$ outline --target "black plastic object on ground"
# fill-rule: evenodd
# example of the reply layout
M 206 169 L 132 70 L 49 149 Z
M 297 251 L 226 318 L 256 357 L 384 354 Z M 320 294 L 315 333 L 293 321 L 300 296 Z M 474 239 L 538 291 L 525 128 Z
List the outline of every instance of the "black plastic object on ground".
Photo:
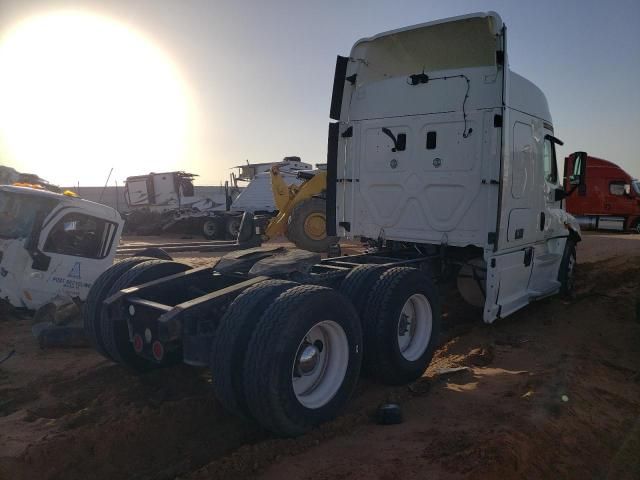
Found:
M 403 422 L 403 418 L 401 409 L 399 405 L 392 403 L 384 404 L 379 406 L 376 412 L 376 423 L 383 425 L 390 425 L 399 424 Z

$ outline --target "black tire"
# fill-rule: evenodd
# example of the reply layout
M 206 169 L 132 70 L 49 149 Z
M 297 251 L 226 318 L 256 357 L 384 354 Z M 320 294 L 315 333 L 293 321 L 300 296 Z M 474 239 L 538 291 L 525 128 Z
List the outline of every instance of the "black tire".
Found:
M 308 235 L 305 228 L 305 223 L 310 216 L 315 215 L 320 216 L 326 220 L 326 200 L 314 197 L 303 201 L 296 205 L 289 216 L 286 237 L 299 248 L 313 252 L 320 253 L 324 253 L 328 252 L 330 246 L 338 242 L 337 237 L 331 237 L 326 235 L 326 228 L 323 236 L 318 236 L 316 239 Z
M 261 315 L 279 294 L 299 284 L 283 280 L 266 280 L 250 287 L 240 294 L 231 304 L 221 319 L 212 347 L 210 364 L 212 373 L 214 391 L 218 399 L 227 410 L 243 418 L 251 418 L 244 392 L 244 362 L 249 342 Z
M 241 216 L 232 216 L 227 218 L 225 226 L 226 233 L 229 238 L 233 240 L 237 238 L 239 233 L 241 224 L 242 218 Z
M 363 322 L 365 361 L 364 367 L 367 374 L 385 384 L 398 385 L 414 381 L 422 375 L 431 361 L 439 338 L 441 322 L 441 308 L 439 295 L 429 275 L 417 269 L 405 267 L 394 267 L 383 273 L 372 289 Z M 427 315 L 431 315 L 431 329 L 426 346 L 415 359 L 408 359 L 402 352 L 397 338 L 404 306 L 414 294 L 419 294 L 428 304 Z
M 364 316 L 371 291 L 383 272 L 389 268 L 379 265 L 369 265 L 358 266 L 351 270 L 341 283 L 340 288 L 340 292 L 350 300 L 356 309 L 361 319 Z
M 126 367 L 136 371 L 144 372 L 151 369 L 176 363 L 180 360 L 176 355 L 167 355 L 160 364 L 139 356 L 135 351 L 129 339 L 129 331 L 127 322 L 122 319 L 114 319 L 105 308 L 101 308 L 100 322 L 103 346 L 110 358 Z M 170 262 L 162 260 L 148 260 L 135 266 L 122 275 L 112 286 L 108 295 L 113 295 L 122 289 L 141 284 L 191 269 L 188 265 L 176 262 Z
M 244 390 L 248 406 L 253 417 L 267 429 L 279 435 L 291 437 L 301 435 L 317 425 L 336 417 L 353 393 L 358 379 L 362 358 L 362 338 L 360 323 L 354 308 L 344 296 L 334 290 L 322 286 L 302 285 L 290 289 L 279 295 L 262 316 L 250 340 L 244 364 Z M 311 328 L 329 319 L 341 328 L 346 347 L 341 353 L 347 356 L 344 375 L 335 392 L 321 405 L 311 408 L 303 405 L 294 392 L 292 373 L 302 340 L 307 336 Z M 334 367 L 326 367 L 327 372 Z M 334 359 L 341 356 L 336 353 Z
M 172 261 L 173 259 L 166 251 L 161 248 L 155 247 L 150 247 L 142 250 L 134 254 L 133 257 L 145 257 L 151 259 L 158 259 L 163 260 Z
M 575 290 L 575 277 L 577 261 L 576 248 L 576 242 L 570 238 L 566 242 L 559 270 L 558 279 L 561 284 L 561 294 L 568 298 L 575 298 L 576 293 Z
M 208 218 L 203 221 L 201 229 L 204 237 L 209 240 L 214 240 L 220 238 L 222 233 L 222 229 L 219 220 L 215 218 Z
M 150 260 L 148 257 L 131 257 L 123 260 L 113 265 L 100 275 L 93 284 L 90 290 L 82 310 L 83 324 L 85 333 L 92 347 L 102 355 L 111 360 L 112 359 L 105 349 L 103 344 L 100 324 L 101 322 L 101 316 L 102 304 L 109 294 L 113 285 L 126 271 L 143 262 Z
M 308 275 L 301 283 L 324 286 L 337 290 L 339 290 L 340 286 L 342 282 L 345 277 L 345 273 L 341 271 L 331 271 L 325 273 Z

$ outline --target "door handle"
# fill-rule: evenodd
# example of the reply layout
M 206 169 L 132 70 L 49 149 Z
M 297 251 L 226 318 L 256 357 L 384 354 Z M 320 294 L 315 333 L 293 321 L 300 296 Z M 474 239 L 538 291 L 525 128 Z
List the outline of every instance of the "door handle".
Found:
M 540 217 L 540 222 L 539 227 L 540 231 L 543 231 L 544 229 L 546 217 L 545 216 L 545 212 L 541 212 Z

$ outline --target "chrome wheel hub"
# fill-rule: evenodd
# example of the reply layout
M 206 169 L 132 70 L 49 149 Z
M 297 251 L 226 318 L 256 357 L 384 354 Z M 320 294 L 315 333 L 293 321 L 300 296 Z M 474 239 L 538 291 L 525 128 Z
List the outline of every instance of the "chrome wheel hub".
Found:
M 331 320 L 324 320 L 314 325 L 306 334 L 300 343 L 293 361 L 291 372 L 291 377 L 293 392 L 300 403 L 305 407 L 311 409 L 317 409 L 327 404 L 336 394 L 344 381 L 349 360 L 349 343 L 344 329 L 337 323 Z
M 322 344 L 321 342 L 316 342 L 320 345 L 311 344 L 307 344 L 299 354 L 297 363 L 298 367 L 298 373 L 301 375 L 309 375 L 315 370 L 319 363 Z

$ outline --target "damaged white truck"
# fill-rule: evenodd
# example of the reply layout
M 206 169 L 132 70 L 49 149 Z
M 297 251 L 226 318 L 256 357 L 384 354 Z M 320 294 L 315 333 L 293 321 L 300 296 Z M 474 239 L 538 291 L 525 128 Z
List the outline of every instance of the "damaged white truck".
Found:
M 385 384 L 401 384 L 420 378 L 429 364 L 439 340 L 442 290 L 456 283 L 465 299 L 482 308 L 483 320 L 489 324 L 544 296 L 572 292 L 579 228 L 574 219 L 563 211 L 563 198 L 572 192 L 563 190 L 556 163 L 554 130 L 546 99 L 536 86 L 508 69 L 506 26 L 493 12 L 473 14 L 399 29 L 357 41 L 348 57 L 337 57 L 329 127 L 326 201 L 328 235 L 364 238 L 370 246 L 366 253 L 325 259 L 306 251 L 263 248 L 229 254 L 214 265 L 193 269 L 176 262 L 151 261 L 111 268 L 95 283 L 83 320 L 95 347 L 108 358 L 134 369 L 145 370 L 181 361 L 193 366 L 210 366 L 216 396 L 229 411 L 255 420 L 278 435 L 296 436 L 337 415 L 352 394 L 361 370 Z M 586 154 L 578 151 L 570 185 L 583 184 Z M 253 231 L 252 219 L 246 215 L 240 233 Z
M 112 208 L 75 197 L 70 194 L 56 193 L 32 186 L 14 186 L 2 185 L 0 189 L 0 301 L 4 301 L 17 308 L 33 311 L 49 306 L 59 306 L 85 300 L 95 279 L 112 265 L 124 223 L 119 213 Z

